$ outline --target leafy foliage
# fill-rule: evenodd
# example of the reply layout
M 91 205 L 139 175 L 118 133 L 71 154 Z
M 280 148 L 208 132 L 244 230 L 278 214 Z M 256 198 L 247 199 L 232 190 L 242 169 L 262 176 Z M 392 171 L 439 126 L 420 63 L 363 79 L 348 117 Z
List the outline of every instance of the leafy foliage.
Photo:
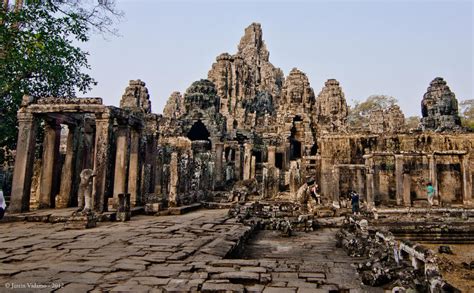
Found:
M 4 0 L 4 5 L 0 12 L 0 149 L 7 147 L 14 150 L 17 136 L 16 121 L 16 113 L 18 109 L 23 95 L 40 96 L 75 96 L 77 91 L 84 93 L 97 83 L 89 74 L 84 73 L 84 69 L 90 69 L 87 59 L 88 53 L 80 49 L 76 44 L 88 41 L 92 30 L 103 32 L 112 32 L 109 28 L 113 20 L 107 13 L 118 17 L 119 13 L 115 13 L 113 1 L 101 0 L 94 4 L 90 1 L 84 0 L 37 0 L 15 1 L 14 7 L 8 5 L 9 0 Z
M 385 95 L 370 95 L 365 102 L 356 101 L 354 106 L 349 109 L 349 113 L 347 119 L 348 122 L 351 127 L 357 129 L 364 128 L 368 128 L 369 118 L 371 112 L 375 110 L 385 110 L 394 105 L 399 101 L 393 97 Z
M 460 102 L 459 104 L 460 108 L 461 120 L 463 126 L 469 128 L 470 130 L 474 130 L 474 99 L 468 99 L 470 100 L 465 100 Z
M 416 116 L 410 116 L 405 119 L 405 122 L 408 129 L 417 129 L 419 125 L 420 121 L 420 117 Z

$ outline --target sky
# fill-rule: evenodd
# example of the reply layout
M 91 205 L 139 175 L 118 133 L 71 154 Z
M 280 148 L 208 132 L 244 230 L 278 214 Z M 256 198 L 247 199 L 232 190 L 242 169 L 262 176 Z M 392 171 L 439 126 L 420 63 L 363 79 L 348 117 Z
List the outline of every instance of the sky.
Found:
M 90 41 L 82 45 L 83 49 L 89 52 L 90 74 L 98 81 L 98 85 L 84 96 L 102 97 L 105 104 L 118 106 L 129 80 L 140 79 L 145 82 L 150 94 L 153 112 L 161 113 L 168 98 L 173 91 L 185 92 L 192 82 L 206 77 L 218 54 L 226 52 L 234 55 L 245 28 L 253 22 L 261 23 L 265 42 L 270 53 L 270 62 L 283 70 L 286 77 L 294 66 L 306 73 L 316 94 L 320 92 L 327 79 L 334 78 L 339 81 L 349 105 L 356 101 L 362 101 L 374 94 L 390 95 L 396 98 L 405 116 L 421 116 L 421 100 L 431 80 L 439 76 L 444 78 L 459 100 L 474 99 L 473 88 L 473 12 L 473 1 L 430 1 L 426 0 L 376 1 L 284 1 L 280 0 L 206 1 L 117 0 L 117 8 L 123 11 L 125 16 L 116 26 L 120 36 L 105 35 L 93 35 Z

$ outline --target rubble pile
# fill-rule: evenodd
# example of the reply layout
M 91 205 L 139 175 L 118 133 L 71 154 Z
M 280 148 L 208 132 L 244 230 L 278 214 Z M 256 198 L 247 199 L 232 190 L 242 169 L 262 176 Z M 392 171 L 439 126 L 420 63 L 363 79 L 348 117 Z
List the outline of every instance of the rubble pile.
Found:
M 237 204 L 232 206 L 229 211 L 229 216 L 237 218 L 239 222 L 241 222 L 251 226 L 255 225 L 258 229 L 265 230 L 281 230 L 285 236 L 290 236 L 292 231 L 303 231 L 305 232 L 312 231 L 318 226 L 313 215 L 302 214 L 302 208 L 299 204 L 291 202 L 248 202 L 244 204 Z
M 439 291 L 442 292 L 457 292 L 453 287 L 442 280 L 438 270 L 436 260 L 431 251 L 420 245 L 405 241 L 398 243 L 390 232 L 385 231 L 381 232 L 365 227 L 362 225 L 364 219 L 358 222 L 350 218 L 346 218 L 344 226 L 337 234 L 337 246 L 346 250 L 347 254 L 353 257 L 364 258 L 368 258 L 369 261 L 358 264 L 358 271 L 364 284 L 376 287 L 383 287 L 386 289 L 401 288 L 415 290 L 418 292 L 430 292 L 431 289 L 438 288 L 442 290 L 449 288 L 455 291 Z M 402 253 L 398 245 L 407 247 L 412 250 L 414 254 L 423 256 L 426 262 L 421 264 L 412 256 L 401 257 Z

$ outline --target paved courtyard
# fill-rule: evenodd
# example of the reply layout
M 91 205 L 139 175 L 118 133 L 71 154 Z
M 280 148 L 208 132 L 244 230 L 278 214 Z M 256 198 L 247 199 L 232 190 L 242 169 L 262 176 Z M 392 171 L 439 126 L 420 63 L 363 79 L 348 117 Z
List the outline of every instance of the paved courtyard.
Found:
M 261 231 L 249 244 L 242 259 L 224 259 L 231 250 L 241 244 L 243 238 L 251 232 L 251 228 L 229 219 L 226 210 L 200 210 L 186 215 L 157 217 L 149 216 L 136 216 L 129 222 L 111 222 L 99 223 L 98 227 L 86 230 L 64 230 L 64 224 L 34 223 L 26 222 L 0 223 L 2 234 L 0 241 L 0 292 L 103 292 L 107 291 L 122 292 L 172 292 L 195 291 L 220 292 L 228 290 L 238 292 L 323 292 L 339 289 L 353 289 L 349 292 L 360 292 L 360 281 L 350 259 L 332 245 L 335 230 L 324 230 L 311 233 L 300 233 L 291 238 L 283 238 L 270 231 Z

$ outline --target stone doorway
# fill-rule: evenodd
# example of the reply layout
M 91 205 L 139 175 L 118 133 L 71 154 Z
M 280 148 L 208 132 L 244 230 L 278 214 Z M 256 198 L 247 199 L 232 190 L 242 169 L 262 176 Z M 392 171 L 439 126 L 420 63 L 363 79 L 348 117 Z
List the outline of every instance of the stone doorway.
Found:
M 208 149 L 211 149 L 211 144 L 209 139 L 210 135 L 210 133 L 204 124 L 201 120 L 197 120 L 193 125 L 187 135 L 188 138 L 192 141 L 205 141 L 209 143 L 207 144 L 206 144 Z

